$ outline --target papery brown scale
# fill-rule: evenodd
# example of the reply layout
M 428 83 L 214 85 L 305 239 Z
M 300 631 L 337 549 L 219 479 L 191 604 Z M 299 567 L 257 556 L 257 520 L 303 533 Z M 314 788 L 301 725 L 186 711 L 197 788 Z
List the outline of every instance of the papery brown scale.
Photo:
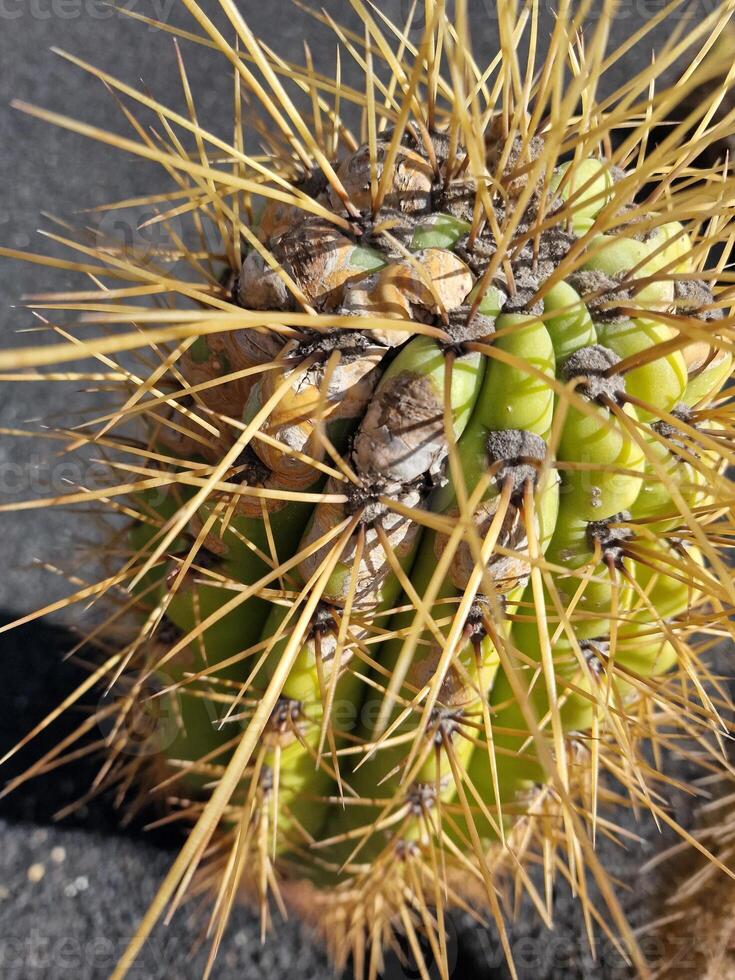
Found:
M 380 480 L 388 484 L 406 485 L 427 473 L 435 473 L 446 454 L 445 426 L 442 394 L 427 376 L 403 371 L 391 378 L 383 385 L 370 403 L 354 443 L 354 460 L 361 474 L 369 480 Z
M 393 555 L 399 560 L 411 552 L 421 528 L 411 519 L 388 509 L 366 527 L 362 557 L 356 572 L 357 579 L 355 607 L 360 608 L 374 608 L 380 587 L 392 573 L 393 567 L 384 550 L 375 524 L 379 524 Z M 302 548 L 312 543 L 331 531 L 349 516 L 350 510 L 346 504 L 334 503 L 323 503 L 316 508 L 313 519 L 302 540 Z M 358 547 L 358 535 L 354 533 L 343 549 L 339 560 L 343 568 L 331 577 L 333 585 L 324 595 L 325 600 L 339 604 L 346 600 L 350 586 L 350 578 Z M 334 545 L 332 540 L 300 563 L 300 575 L 306 580 L 316 573 L 327 558 Z M 417 508 L 421 503 L 421 494 L 415 490 L 409 490 L 397 496 L 404 507 Z M 338 493 L 345 489 L 335 481 L 329 481 L 326 488 L 328 493 Z
M 270 413 L 261 430 L 283 445 L 283 449 L 260 440 L 254 440 L 253 447 L 260 459 L 282 479 L 315 481 L 320 473 L 310 463 L 288 454 L 287 448 L 303 453 L 315 460 L 324 459 L 325 451 L 316 430 L 317 424 L 360 418 L 377 384 L 383 348 L 375 348 L 342 355 L 331 371 L 325 392 L 324 382 L 329 362 L 321 361 L 305 372 L 293 368 L 294 382 Z M 273 371 L 264 376 L 252 390 L 252 408 L 265 404 L 284 380 L 281 372 Z
M 217 345 L 211 343 L 209 338 L 199 338 L 194 348 L 185 352 L 177 365 L 186 381 L 192 387 L 208 383 L 233 373 L 233 369 L 223 340 Z M 250 386 L 249 379 L 237 379 L 224 381 L 198 391 L 195 396 L 215 413 L 240 419 L 246 402 Z M 196 352 L 205 344 L 210 352 L 207 358 L 197 357 Z
M 527 557 L 528 541 L 522 509 L 509 503 L 496 544 L 516 554 L 502 554 L 494 550 L 484 567 L 498 594 L 504 594 L 525 583 L 530 573 L 530 565 Z M 461 540 L 452 559 L 449 576 L 455 587 L 459 589 L 465 588 L 476 566 L 475 556 L 467 540 Z M 473 522 L 479 548 L 489 531 L 496 514 L 501 497 L 493 497 L 480 504 L 473 514 Z M 434 542 L 434 554 L 438 560 L 445 551 L 448 539 L 445 535 L 437 532 Z M 459 515 L 456 510 L 452 516 L 458 519 Z
M 353 241 L 324 220 L 306 216 L 299 224 L 266 243 L 273 259 L 295 287 L 300 295 L 296 295 L 283 276 L 271 266 L 259 252 L 253 251 L 246 256 L 239 278 L 238 297 L 242 306 L 249 309 L 272 310 L 298 309 L 300 296 L 317 311 L 333 311 L 341 302 L 346 283 L 365 274 L 364 269 L 353 267 L 350 261 L 355 245 Z
M 383 205 L 393 207 L 410 214 L 425 213 L 430 206 L 432 185 L 434 176 L 428 161 L 418 153 L 401 145 L 396 154 Z M 372 210 L 370 148 L 365 144 L 339 164 L 337 174 L 351 202 L 357 210 L 364 212 Z M 374 171 L 379 186 L 384 170 L 384 163 L 388 150 L 389 143 L 382 140 L 377 143 Z M 342 201 L 334 190 L 330 189 L 331 207 L 340 212 L 343 207 Z

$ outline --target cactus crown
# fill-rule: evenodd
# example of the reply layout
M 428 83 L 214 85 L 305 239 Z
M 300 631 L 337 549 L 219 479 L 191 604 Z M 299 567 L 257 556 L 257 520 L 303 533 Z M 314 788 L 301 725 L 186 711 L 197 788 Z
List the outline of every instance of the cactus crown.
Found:
M 579 40 L 580 19 L 562 3 L 544 58 L 518 59 L 522 36 L 538 37 L 539 8 L 498 4 L 499 53 L 485 72 L 471 58 L 466 4 L 450 20 L 441 2 L 428 2 L 423 30 L 394 26 L 355 0 L 365 36 L 329 23 L 366 78 L 361 91 L 276 55 L 253 37 L 231 0 L 219 0 L 238 42 L 231 46 L 194 0 L 183 0 L 201 33 L 157 25 L 186 41 L 220 50 L 234 72 L 235 120 L 232 142 L 215 137 L 198 118 L 178 48 L 188 117 L 72 57 L 133 104 L 156 112 L 166 136 L 152 138 L 125 104 L 137 139 L 124 138 L 27 105 L 26 111 L 163 165 L 176 187 L 152 199 L 170 241 L 154 256 L 108 242 L 64 241 L 84 257 L 67 265 L 94 278 L 95 288 L 32 301 L 106 326 L 98 338 L 0 353 L 4 370 L 96 357 L 120 407 L 85 423 L 74 441 L 110 452 L 110 487 L 52 500 L 54 504 L 96 499 L 125 521 L 105 553 L 115 567 L 100 585 L 75 589 L 69 603 L 104 595 L 113 604 L 106 623 L 89 634 L 118 644 L 94 675 L 104 683 L 129 678 L 107 746 L 99 787 L 149 786 L 190 834 L 115 975 L 123 977 L 167 902 L 214 883 L 213 956 L 239 891 L 255 896 L 265 928 L 273 906 L 294 906 L 323 932 L 336 959 L 374 977 L 400 930 L 426 976 L 419 932 L 446 975 L 445 907 L 488 908 L 510 958 L 499 887 L 509 869 L 547 920 L 555 872 L 575 885 L 591 921 L 606 927 L 585 883 L 592 874 L 632 958 L 645 965 L 593 847 L 604 802 L 619 799 L 603 777 L 622 782 L 628 802 L 674 824 L 659 801 L 667 781 L 647 761 L 644 744 L 676 749 L 669 727 L 705 742 L 722 727 L 721 694 L 708 691 L 707 636 L 729 635 L 734 588 L 722 556 L 732 534 L 726 465 L 732 461 L 733 425 L 729 381 L 733 346 L 730 260 L 735 184 L 725 165 L 704 171 L 695 163 L 734 120 L 715 118 L 716 96 L 654 143 L 653 135 L 682 95 L 718 71 L 696 58 L 677 89 L 655 92 L 655 80 L 689 47 L 706 49 L 726 28 L 732 5 L 726 2 L 613 95 L 596 98 L 597 87 L 615 58 L 604 53 L 612 4 Z M 153 676 L 177 721 L 148 755 L 127 753 L 126 722 Z M 244 93 L 261 104 L 264 156 L 249 151 L 242 122 Z M 357 133 L 342 118 L 343 100 L 361 110 Z M 547 894 L 540 895 L 528 868 L 543 865 Z M 140 364 L 131 369 L 124 354 L 140 349 Z

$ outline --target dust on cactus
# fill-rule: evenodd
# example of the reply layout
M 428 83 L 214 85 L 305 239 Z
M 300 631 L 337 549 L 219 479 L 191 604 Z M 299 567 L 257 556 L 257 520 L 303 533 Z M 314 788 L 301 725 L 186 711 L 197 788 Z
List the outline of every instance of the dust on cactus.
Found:
M 65 261 L 3 249 L 2 255 L 77 271 L 91 280 L 74 292 L 32 298 L 62 341 L 0 354 L 4 380 L 43 380 L 42 366 L 90 360 L 95 372 L 63 369 L 70 383 L 103 381 L 118 403 L 59 439 L 109 454 L 110 485 L 48 500 L 5 504 L 4 510 L 95 501 L 122 520 L 107 549 L 109 576 L 70 592 L 67 603 L 107 600 L 110 613 L 88 636 L 106 650 L 87 682 L 63 701 L 70 709 L 95 686 L 125 682 L 125 696 L 102 707 L 20 781 L 72 759 L 96 723 L 106 722 L 98 789 L 150 799 L 187 833 L 181 850 L 114 975 L 125 976 L 158 918 L 193 894 L 212 891 L 210 970 L 234 902 L 244 893 L 255 901 L 265 928 L 290 906 L 322 932 L 338 967 L 352 957 L 357 976 L 377 977 L 387 950 L 403 935 L 423 977 L 430 957 L 447 976 L 444 911 L 453 906 L 493 918 L 515 975 L 505 924 L 516 883 L 551 924 L 555 877 L 569 881 L 582 902 L 589 932 L 607 932 L 644 975 L 647 967 L 594 848 L 597 835 L 617 836 L 608 805 L 626 803 L 677 829 L 666 807 L 667 778 L 646 752 L 678 751 L 678 733 L 703 743 L 727 732 L 721 686 L 707 667 L 707 647 L 730 632 L 735 588 L 725 560 L 732 536 L 732 352 L 735 183 L 725 160 L 707 169 L 696 162 L 734 126 L 735 111 L 716 115 L 732 79 L 705 57 L 727 28 L 732 2 L 687 25 L 647 68 L 609 96 L 596 93 L 621 52 L 607 51 L 612 3 L 589 25 L 564 2 L 543 44 L 538 8 L 498 4 L 499 55 L 485 68 L 471 58 L 466 4 L 450 20 L 441 2 L 426 2 L 424 27 L 396 26 L 355 0 L 363 31 L 354 33 L 318 13 L 365 76 L 361 89 L 277 55 L 254 37 L 231 0 L 219 0 L 233 39 L 226 38 L 194 0 L 182 0 L 198 27 L 192 33 L 133 14 L 196 49 L 214 49 L 234 78 L 233 140 L 216 137 L 198 115 L 178 45 L 176 49 L 188 116 L 72 56 L 67 59 L 111 88 L 133 134 L 123 137 L 23 103 L 23 111 L 163 166 L 172 188 L 147 200 L 168 233 L 168 247 L 152 257 L 112 241 L 56 236 L 77 256 Z M 152 756 L 129 752 L 127 731 L 151 699 L 175 719 Z M 78 340 L 50 318 L 62 312 L 102 328 L 97 338 Z M 676 105 L 705 81 L 710 95 L 676 123 Z M 672 89 L 655 85 L 685 54 L 687 67 Z M 158 120 L 152 134 L 137 117 L 146 110 Z M 360 114 L 357 129 L 348 128 L 346 106 Z M 593 905 L 592 881 L 607 909 Z

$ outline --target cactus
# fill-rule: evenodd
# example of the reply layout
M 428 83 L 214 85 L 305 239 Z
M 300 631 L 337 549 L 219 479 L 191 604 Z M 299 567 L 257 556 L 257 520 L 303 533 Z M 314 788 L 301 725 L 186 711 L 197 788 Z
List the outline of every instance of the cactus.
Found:
M 679 704 L 685 730 L 706 735 L 722 724 L 697 647 L 699 634 L 728 635 L 735 591 L 723 556 L 731 536 L 731 487 L 724 472 L 733 459 L 731 254 L 735 181 L 722 169 L 698 170 L 692 162 L 733 120 L 713 124 L 704 104 L 656 146 L 648 138 L 682 93 L 650 93 L 678 48 L 598 105 L 592 97 L 605 57 L 608 7 L 581 46 L 573 40 L 579 25 L 562 4 L 547 60 L 520 65 L 518 40 L 537 12 L 498 4 L 502 56 L 484 73 L 471 58 L 465 4 L 453 20 L 432 0 L 418 45 L 356 3 L 365 38 L 332 25 L 365 74 L 364 92 L 279 57 L 253 37 L 231 0 L 220 0 L 238 41 L 231 46 L 194 0 L 182 0 L 201 30 L 180 38 L 218 49 L 233 70 L 236 112 L 232 142 L 214 136 L 197 117 L 179 54 L 190 116 L 183 116 L 78 59 L 70 59 L 134 103 L 157 111 L 167 138 L 152 140 L 125 106 L 138 138 L 118 136 L 24 104 L 25 111 L 163 165 L 175 187 L 155 200 L 186 274 L 101 240 L 65 266 L 94 276 L 99 290 L 35 297 L 33 304 L 69 310 L 108 329 L 97 338 L 0 353 L 9 381 L 43 365 L 97 357 L 120 408 L 85 425 L 79 440 L 111 449 L 109 488 L 88 494 L 121 516 L 109 580 L 71 594 L 69 602 L 107 595 L 114 607 L 92 639 L 124 624 L 127 636 L 67 705 L 96 682 L 131 677 L 130 695 L 119 703 L 98 787 L 144 785 L 189 836 L 114 976 L 124 976 L 167 903 L 180 904 L 188 887 L 215 893 L 209 927 L 213 958 L 238 894 L 256 901 L 265 931 L 274 909 L 295 908 L 323 934 L 339 967 L 352 955 L 357 975 L 377 976 L 386 950 L 402 933 L 425 976 L 419 933 L 446 977 L 445 908 L 488 909 L 511 962 L 501 881 L 510 872 L 548 918 L 555 871 L 576 887 L 589 922 L 602 919 L 586 886 L 591 874 L 607 904 L 609 919 L 642 973 L 645 964 L 593 847 L 608 794 L 600 774 L 617 775 L 631 803 L 661 815 L 660 793 L 649 795 L 642 753 L 644 719 Z M 131 763 L 125 744 L 125 721 L 150 679 L 177 721 L 174 736 Z M 245 92 L 262 107 L 266 157 L 246 152 L 241 104 Z M 729 2 L 696 24 L 687 43 L 706 49 L 728 21 Z M 217 250 L 204 250 L 171 231 L 181 215 L 221 237 Z M 361 108 L 361 130 L 355 136 L 340 116 L 341 97 Z M 540 895 L 528 869 L 542 864 L 546 896 Z M 679 87 L 692 92 L 699 74 L 689 71 Z M 123 354 L 148 351 L 133 370 Z M 291 99 L 307 94 L 311 117 Z

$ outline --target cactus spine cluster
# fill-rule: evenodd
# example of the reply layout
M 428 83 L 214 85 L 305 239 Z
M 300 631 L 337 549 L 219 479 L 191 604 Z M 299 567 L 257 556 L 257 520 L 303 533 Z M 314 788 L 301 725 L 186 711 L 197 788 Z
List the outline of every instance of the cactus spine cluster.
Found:
M 191 116 L 182 116 L 74 58 L 127 98 L 158 113 L 168 136 L 158 143 L 136 124 L 137 141 L 95 129 L 91 135 L 167 167 L 177 190 L 158 200 L 164 228 L 186 214 L 197 232 L 210 223 L 221 239 L 216 253 L 172 235 L 186 277 L 99 241 L 77 269 L 123 282 L 109 291 L 41 297 L 44 307 L 71 307 L 93 322 L 136 325 L 82 348 L 111 368 L 115 354 L 148 344 L 153 355 L 119 384 L 120 412 L 85 426 L 89 441 L 121 452 L 125 486 L 97 497 L 128 495 L 114 552 L 124 556 L 104 588 L 116 605 L 106 626 L 130 630 L 98 677 L 130 676 L 99 785 L 145 784 L 192 831 L 116 975 L 123 976 L 168 899 L 179 901 L 191 880 L 215 889 L 210 929 L 215 952 L 235 899 L 244 890 L 257 899 L 265 928 L 274 907 L 294 906 L 323 931 L 339 964 L 352 954 L 357 972 L 375 976 L 398 931 L 426 974 L 418 933 L 446 974 L 445 907 L 488 908 L 507 947 L 499 882 L 506 867 L 548 917 L 554 872 L 572 881 L 593 920 L 585 875 L 592 873 L 634 958 L 644 966 L 592 846 L 604 818 L 605 772 L 624 783 L 631 803 L 664 812 L 640 745 L 679 715 L 690 734 L 714 731 L 722 720 L 709 692 L 702 636 L 727 635 L 734 590 L 722 554 L 729 540 L 732 332 L 730 259 L 735 195 L 727 170 L 699 171 L 695 158 L 721 134 L 705 105 L 650 147 L 649 136 L 676 104 L 672 92 L 652 95 L 652 80 L 681 54 L 675 47 L 613 97 L 595 102 L 612 7 L 589 30 L 587 47 L 573 40 L 579 24 L 563 4 L 545 61 L 520 66 L 516 48 L 525 28 L 536 34 L 538 10 L 498 7 L 501 54 L 485 73 L 471 59 L 463 4 L 452 22 L 440 3 L 429 2 L 420 35 L 387 26 L 356 0 L 365 37 L 334 28 L 366 76 L 363 92 L 281 59 L 254 38 L 232 2 L 220 0 L 239 42 L 232 48 L 194 0 L 183 0 L 203 33 L 181 37 L 220 48 L 234 67 L 237 123 L 230 145 L 197 120 L 180 57 Z M 151 758 L 126 754 L 125 719 L 150 680 L 175 721 Z M 262 103 L 265 156 L 245 152 L 241 100 L 245 89 Z M 20 367 L 72 359 L 81 352 L 65 344 L 13 354 Z M 688 43 L 700 46 L 725 29 L 728 3 L 695 27 Z M 340 95 L 363 111 L 357 136 L 340 117 Z M 146 428 L 134 441 L 109 439 L 109 430 L 137 420 Z M 83 132 L 73 120 L 27 106 L 26 111 Z M 527 870 L 537 861 L 545 868 L 545 896 Z M 311 98 L 309 123 L 288 87 Z M 156 296 L 158 309 L 135 303 Z M 180 141 L 193 136 L 196 156 Z

